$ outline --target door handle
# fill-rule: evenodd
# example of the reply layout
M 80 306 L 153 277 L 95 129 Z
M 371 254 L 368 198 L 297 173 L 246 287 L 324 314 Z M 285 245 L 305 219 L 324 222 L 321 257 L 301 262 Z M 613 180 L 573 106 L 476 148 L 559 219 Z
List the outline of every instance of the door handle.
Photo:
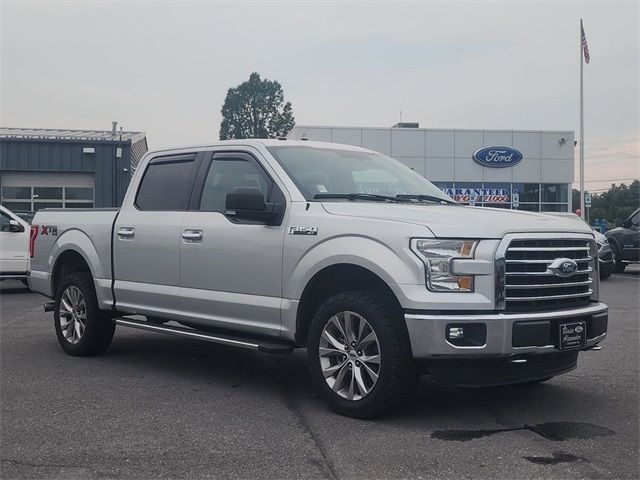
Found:
M 182 234 L 182 237 L 186 244 L 187 243 L 198 243 L 202 242 L 203 238 L 202 230 L 191 229 L 187 229 L 189 230 L 185 230 Z
M 135 229 L 132 227 L 122 227 L 118 230 L 117 234 L 119 238 L 119 239 L 126 240 L 133 239 L 135 235 Z

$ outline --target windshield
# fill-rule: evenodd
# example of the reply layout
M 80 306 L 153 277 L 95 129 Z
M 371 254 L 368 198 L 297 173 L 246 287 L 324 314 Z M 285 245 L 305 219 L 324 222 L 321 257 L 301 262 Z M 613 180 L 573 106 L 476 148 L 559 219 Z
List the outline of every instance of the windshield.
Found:
M 391 197 L 402 196 L 414 196 L 419 200 L 435 197 L 446 202 L 452 202 L 451 198 L 419 174 L 395 160 L 379 153 L 305 146 L 277 146 L 267 148 L 292 179 L 308 201 L 320 198 L 324 200 L 332 194 L 341 195 L 356 194 L 360 193 Z M 367 200 L 365 195 L 354 199 Z

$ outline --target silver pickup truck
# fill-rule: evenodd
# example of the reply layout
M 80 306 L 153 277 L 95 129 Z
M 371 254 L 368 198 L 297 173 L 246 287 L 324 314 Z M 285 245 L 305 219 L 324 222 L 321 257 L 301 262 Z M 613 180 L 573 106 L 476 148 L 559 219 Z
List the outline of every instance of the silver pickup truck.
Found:
M 95 355 L 107 350 L 117 325 L 155 331 L 273 353 L 288 353 L 297 347 L 306 347 L 311 375 L 328 404 L 338 413 L 363 418 L 386 413 L 410 395 L 420 373 L 438 382 L 468 386 L 539 382 L 576 368 L 579 351 L 598 348 L 607 331 L 607 306 L 598 301 L 598 254 L 593 232 L 585 225 L 542 214 L 460 206 L 411 169 L 379 153 L 344 145 L 284 140 L 244 140 L 148 153 L 138 166 L 120 209 L 46 209 L 35 214 L 31 238 L 30 288 L 52 299 L 44 308 L 53 312 L 56 334 L 64 351 L 72 355 Z

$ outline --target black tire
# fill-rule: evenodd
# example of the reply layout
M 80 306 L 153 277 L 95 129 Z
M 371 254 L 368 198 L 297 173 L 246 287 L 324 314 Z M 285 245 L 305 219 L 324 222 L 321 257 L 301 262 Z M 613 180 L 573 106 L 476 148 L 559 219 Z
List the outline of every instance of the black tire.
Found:
M 311 376 L 323 398 L 334 411 L 343 415 L 362 419 L 376 417 L 390 412 L 408 399 L 415 389 L 418 377 L 413 359 L 408 335 L 402 315 L 398 313 L 386 302 L 382 300 L 380 295 L 366 291 L 350 291 L 337 294 L 331 297 L 320 306 L 313 319 L 308 338 L 307 351 Z M 324 328 L 333 316 L 344 311 L 354 312 L 366 320 L 377 337 L 380 353 L 380 364 L 377 381 L 369 393 L 359 400 L 348 400 L 332 390 L 325 380 L 319 358 L 320 339 Z
M 614 260 L 614 266 L 613 271 L 616 273 L 623 273 L 627 265 L 622 259 L 622 253 L 620 249 L 616 243 L 612 243 L 612 247 Z
M 92 276 L 88 273 L 72 273 L 65 277 L 58 287 L 54 301 L 54 324 L 57 337 L 61 347 L 68 354 L 74 356 L 89 356 L 101 354 L 110 346 L 115 330 L 115 325 L 109 315 L 98 308 L 97 299 Z M 69 287 L 76 287 L 80 292 L 84 300 L 84 312 L 86 317 L 84 330 L 76 344 L 64 337 L 61 321 L 62 317 L 60 308 L 63 296 Z

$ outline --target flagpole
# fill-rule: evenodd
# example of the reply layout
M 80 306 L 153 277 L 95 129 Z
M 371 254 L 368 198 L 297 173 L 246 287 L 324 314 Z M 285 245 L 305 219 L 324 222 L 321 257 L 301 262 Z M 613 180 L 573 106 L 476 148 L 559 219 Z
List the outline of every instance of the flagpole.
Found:
M 579 41 L 580 53 L 580 212 L 583 219 L 585 218 L 585 205 L 584 182 L 584 129 L 583 106 L 583 68 L 584 58 L 582 40 L 583 27 L 581 18 L 580 23 Z

